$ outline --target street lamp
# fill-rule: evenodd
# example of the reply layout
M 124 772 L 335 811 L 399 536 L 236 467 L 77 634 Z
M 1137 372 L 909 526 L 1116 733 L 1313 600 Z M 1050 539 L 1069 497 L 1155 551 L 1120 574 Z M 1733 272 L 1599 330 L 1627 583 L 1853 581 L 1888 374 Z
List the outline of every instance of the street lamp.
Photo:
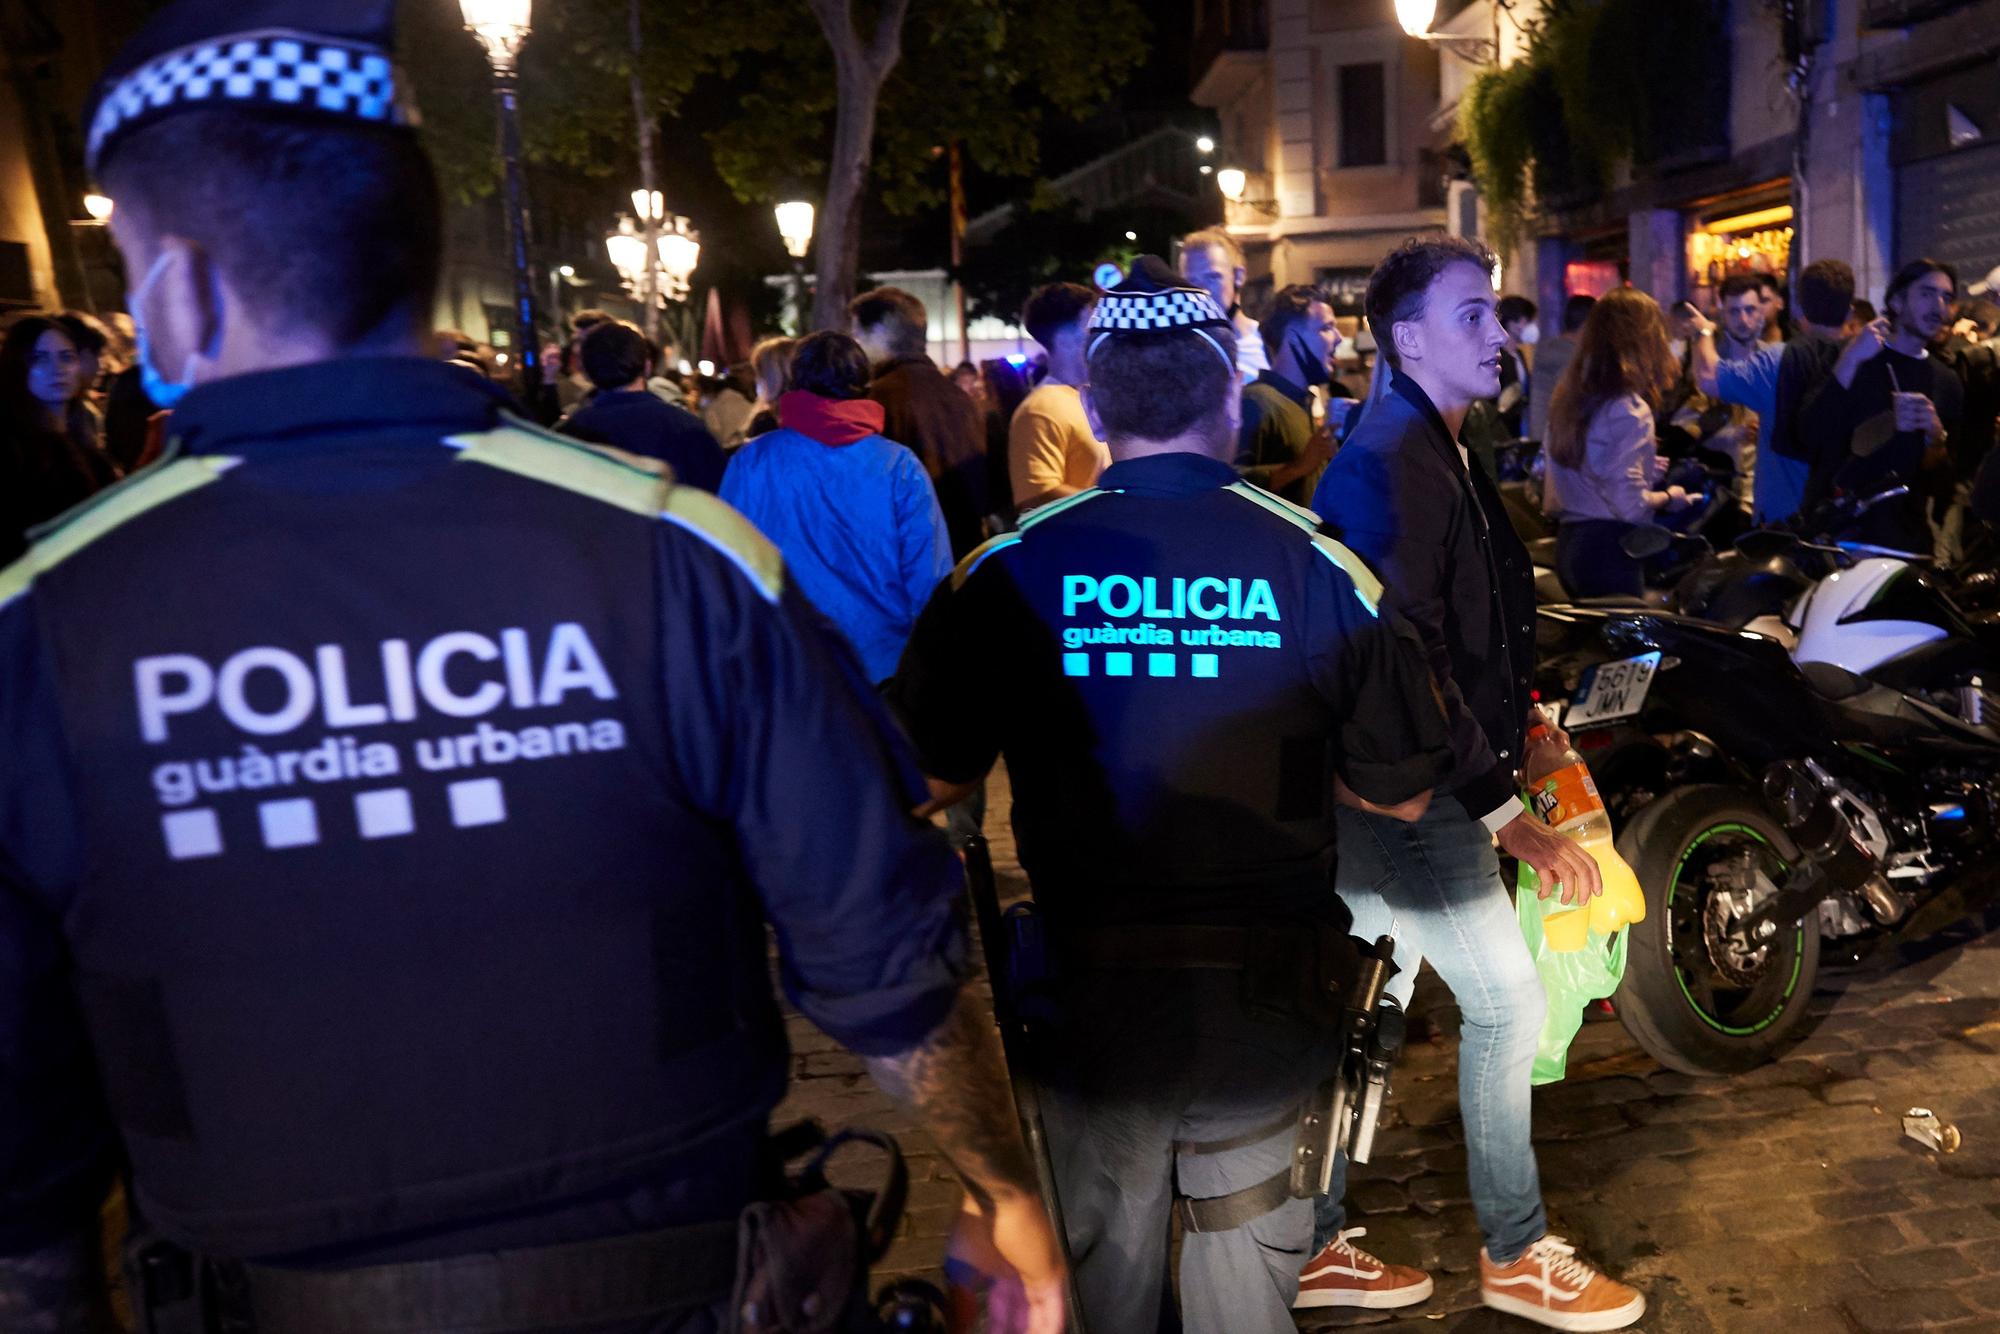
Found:
M 541 365 L 534 324 L 533 293 L 528 251 L 528 231 L 520 160 L 521 152 L 517 99 L 519 51 L 531 31 L 531 0 L 459 0 L 465 27 L 480 41 L 493 72 L 495 94 L 499 111 L 501 150 L 505 168 L 505 192 L 514 274 L 517 358 L 522 378 L 523 396 L 532 411 L 541 383 Z
M 1198 152 L 1205 155 L 1214 152 L 1215 142 L 1213 138 L 1207 135 L 1203 135 L 1196 138 L 1195 145 Z
M 791 256 L 794 280 L 793 289 L 793 308 L 794 328 L 802 332 L 805 318 L 804 295 L 804 259 L 809 250 L 815 221 L 815 211 L 812 203 L 801 199 L 778 203 L 774 209 L 777 225 L 787 253 Z
M 635 297 L 656 307 L 659 294 L 678 301 L 686 296 L 690 278 L 698 262 L 701 247 L 697 236 L 684 217 L 673 217 L 663 230 L 650 222 L 643 231 L 630 215 L 621 216 L 618 230 L 606 237 L 607 255 Z M 653 247 L 647 245 L 646 231 L 658 232 Z M 650 249 L 653 262 L 647 263 Z
M 1408 36 L 1436 45 L 1472 64 L 1493 64 L 1498 62 L 1499 11 L 1511 8 L 1511 0 L 1495 0 L 1496 8 L 1494 18 L 1495 36 L 1491 39 L 1466 35 L 1433 33 L 1429 30 L 1436 16 L 1437 0 L 1396 0 L 1395 6 L 1398 22 Z
M 696 234 L 685 217 L 675 217 L 668 228 L 657 237 L 656 246 L 660 272 L 665 281 L 663 291 L 670 299 L 681 300 L 688 295 L 691 276 L 698 264 L 701 247 Z
M 114 202 L 110 197 L 97 193 L 88 193 L 83 196 L 83 206 L 90 219 L 98 223 L 107 223 L 114 210 Z
M 1215 173 L 1217 185 L 1222 195 L 1231 202 L 1239 202 L 1243 197 L 1247 184 L 1247 175 L 1241 168 L 1225 167 Z

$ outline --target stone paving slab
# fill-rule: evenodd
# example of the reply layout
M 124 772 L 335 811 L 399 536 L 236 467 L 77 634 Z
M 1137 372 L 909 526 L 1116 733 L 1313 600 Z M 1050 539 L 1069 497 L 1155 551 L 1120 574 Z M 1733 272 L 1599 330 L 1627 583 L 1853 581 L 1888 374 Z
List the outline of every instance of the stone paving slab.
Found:
M 1650 1311 L 1638 1328 L 1660 1334 L 1873 1334 L 1907 1330 L 2000 1331 L 2000 1041 L 2000 914 L 1878 963 L 1823 976 L 1811 1033 L 1778 1063 L 1728 1080 L 1697 1080 L 1658 1068 L 1613 1021 L 1587 1023 L 1572 1050 L 1568 1078 L 1536 1092 L 1535 1139 L 1553 1228 L 1647 1293 Z M 1407 1051 L 1374 1162 L 1351 1172 L 1351 1223 L 1369 1228 L 1364 1246 L 1434 1271 L 1438 1289 L 1431 1301 L 1404 1313 L 1301 1313 L 1306 1331 L 1365 1324 L 1381 1330 L 1501 1334 L 1532 1326 L 1479 1308 L 1476 1281 L 1477 1229 L 1466 1196 L 1456 1085 L 1456 1010 L 1434 976 L 1422 975 L 1411 1013 L 1430 1034 Z M 864 1123 L 897 1132 L 912 1163 L 913 1208 L 878 1277 L 936 1277 L 935 1264 L 959 1194 L 935 1148 L 876 1092 L 857 1063 L 794 1015 L 794 1084 L 778 1120 L 813 1114 L 831 1126 Z M 1948 1157 L 1902 1138 L 1899 1116 L 1909 1105 L 1928 1105 L 1962 1129 L 1964 1148 Z M 1006 826 L 1004 775 L 995 775 L 987 824 L 1004 892 L 1026 892 Z

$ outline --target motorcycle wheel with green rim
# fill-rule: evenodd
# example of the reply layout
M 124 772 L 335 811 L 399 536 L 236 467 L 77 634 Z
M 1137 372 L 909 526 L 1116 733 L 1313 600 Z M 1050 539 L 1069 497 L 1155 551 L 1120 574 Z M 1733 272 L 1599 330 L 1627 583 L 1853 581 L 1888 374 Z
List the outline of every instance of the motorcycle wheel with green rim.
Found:
M 1746 872 L 1761 872 L 1760 886 L 1780 884 L 1796 849 L 1754 793 L 1721 785 L 1680 788 L 1641 810 L 1620 833 L 1618 849 L 1635 871 L 1646 896 L 1647 918 L 1630 928 L 1627 969 L 1614 1003 L 1627 1030 L 1646 1051 L 1670 1069 L 1697 1076 L 1722 1076 L 1766 1064 L 1799 1037 L 1816 979 L 1820 950 L 1817 912 L 1781 926 L 1772 937 L 1754 944 L 1729 928 L 1739 913 L 1731 892 L 1744 886 Z

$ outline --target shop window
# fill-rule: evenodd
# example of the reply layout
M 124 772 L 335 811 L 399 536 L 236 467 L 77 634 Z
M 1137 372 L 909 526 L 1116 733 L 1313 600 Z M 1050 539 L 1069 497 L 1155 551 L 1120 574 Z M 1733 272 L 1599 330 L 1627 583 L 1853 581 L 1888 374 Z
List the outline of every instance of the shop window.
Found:
M 1339 165 L 1343 168 L 1379 166 L 1387 163 L 1387 116 L 1385 66 L 1380 63 L 1341 65 L 1337 72 L 1339 111 Z

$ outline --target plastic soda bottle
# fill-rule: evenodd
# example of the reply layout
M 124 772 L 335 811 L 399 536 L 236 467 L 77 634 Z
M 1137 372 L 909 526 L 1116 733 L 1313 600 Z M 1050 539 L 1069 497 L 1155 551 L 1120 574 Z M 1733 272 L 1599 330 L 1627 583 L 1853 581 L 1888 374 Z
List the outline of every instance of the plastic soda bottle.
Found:
M 1579 754 L 1557 736 L 1545 717 L 1539 714 L 1528 735 L 1525 775 L 1534 812 L 1558 832 L 1578 843 L 1598 863 L 1604 891 L 1585 908 L 1551 901 L 1542 923 L 1550 948 L 1564 953 L 1584 948 L 1590 930 L 1608 938 L 1624 926 L 1644 919 L 1645 900 L 1635 874 L 1617 851 L 1611 822 L 1587 766 Z

